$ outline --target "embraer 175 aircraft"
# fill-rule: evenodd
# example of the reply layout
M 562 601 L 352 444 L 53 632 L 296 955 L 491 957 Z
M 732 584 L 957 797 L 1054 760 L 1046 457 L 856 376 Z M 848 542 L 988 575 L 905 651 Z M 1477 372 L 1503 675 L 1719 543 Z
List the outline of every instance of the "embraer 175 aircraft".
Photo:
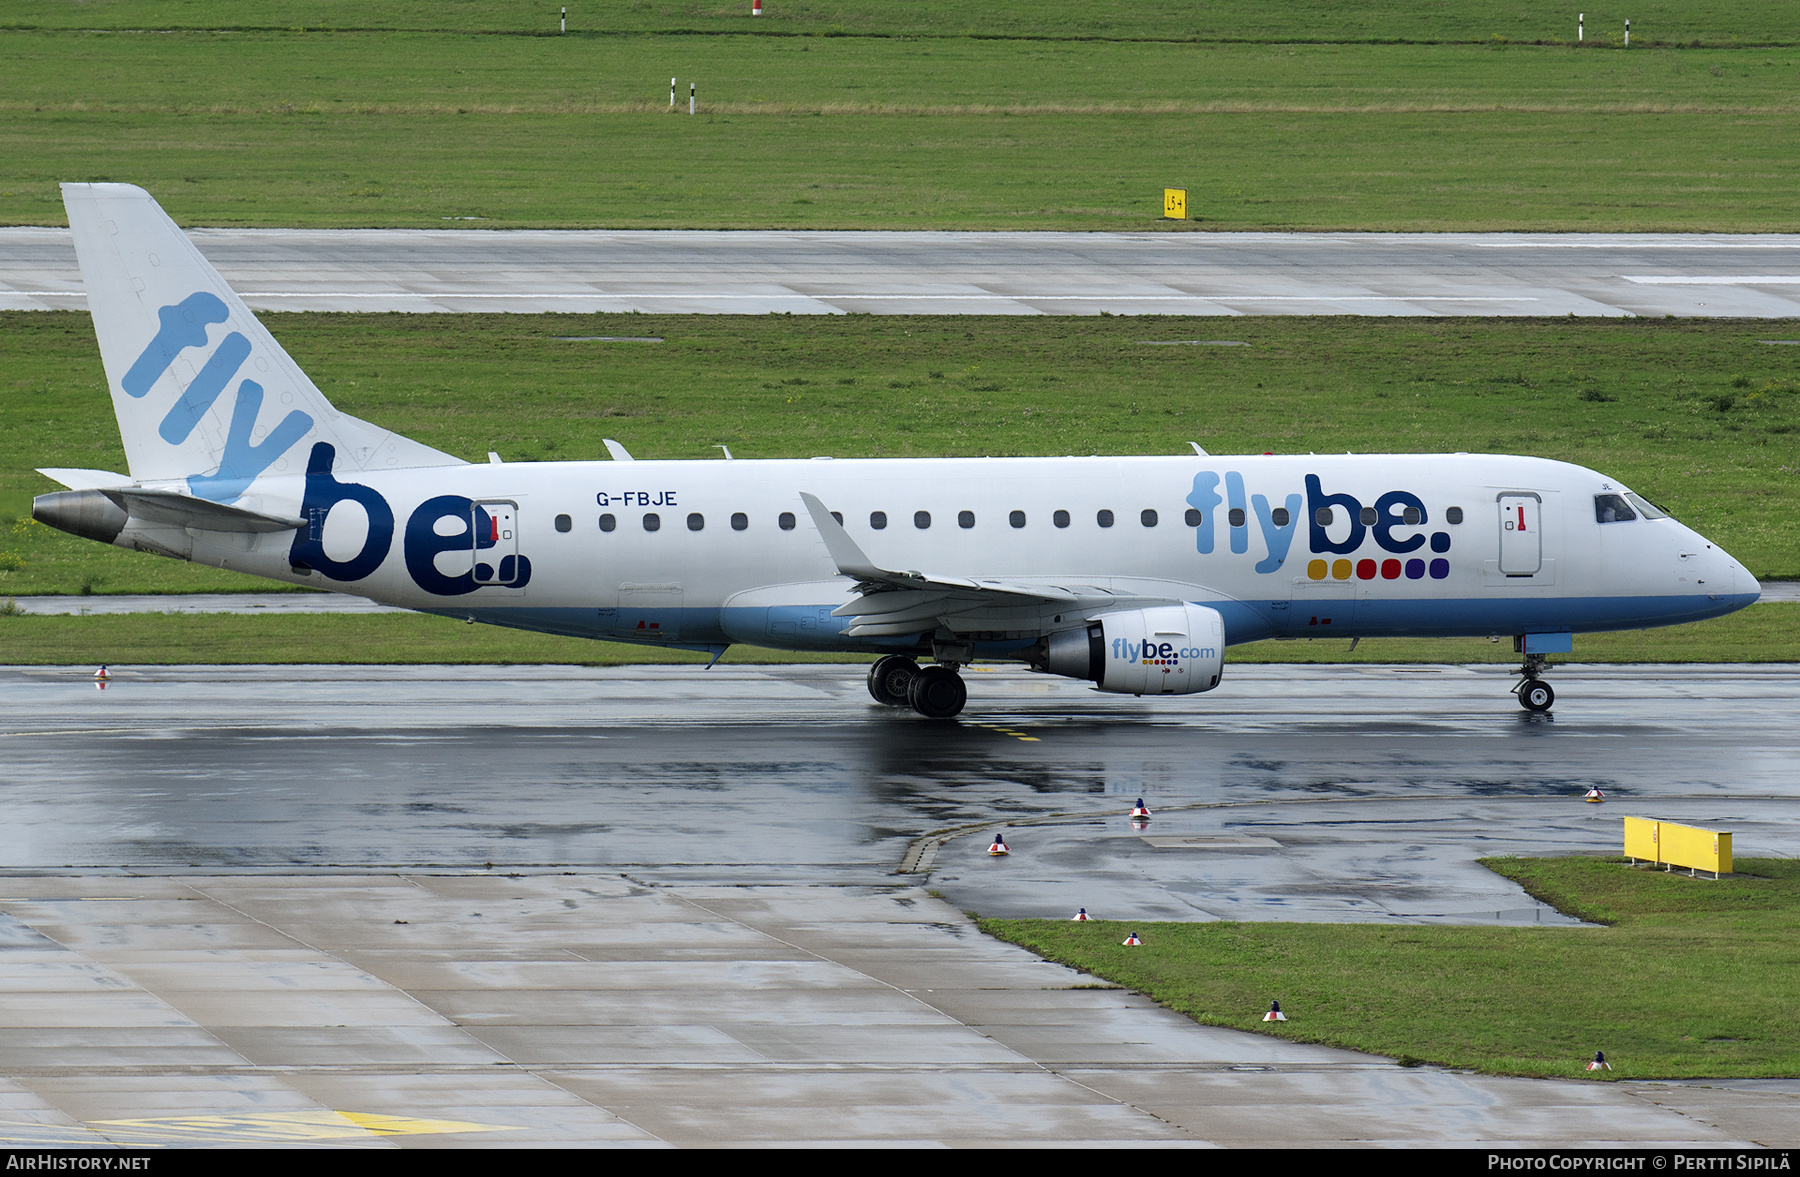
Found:
M 1219 686 L 1227 645 L 1281 637 L 1512 635 L 1523 662 L 1516 694 L 1527 710 L 1547 711 L 1555 696 L 1541 677 L 1546 654 L 1571 651 L 1572 633 L 1660 626 L 1718 616 L 1755 602 L 1761 587 L 1735 559 L 1612 479 L 1563 462 L 1494 455 L 1194 456 L 909 460 L 636 461 L 610 440 L 611 462 L 469 463 L 336 411 L 146 191 L 122 184 L 64 184 L 64 197 L 131 474 L 46 468 L 68 490 L 36 498 L 35 518 L 85 538 L 448 616 L 553 633 L 722 653 L 729 644 L 878 653 L 868 679 L 875 700 L 943 719 L 960 713 L 967 697 L 958 669 L 975 659 L 1009 660 L 1132 695 L 1192 694 Z

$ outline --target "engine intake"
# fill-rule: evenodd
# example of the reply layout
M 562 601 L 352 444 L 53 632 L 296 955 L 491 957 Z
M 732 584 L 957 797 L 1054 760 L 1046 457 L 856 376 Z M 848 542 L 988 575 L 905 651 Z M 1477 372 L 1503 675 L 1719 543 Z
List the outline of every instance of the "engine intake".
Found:
M 1221 680 L 1225 644 L 1223 617 L 1215 610 L 1201 605 L 1185 604 L 1113 612 L 1094 617 L 1085 628 L 1059 631 L 1046 636 L 1043 668 L 1051 673 L 1094 681 L 1100 690 L 1138 695 L 1199 693 L 1215 688 Z

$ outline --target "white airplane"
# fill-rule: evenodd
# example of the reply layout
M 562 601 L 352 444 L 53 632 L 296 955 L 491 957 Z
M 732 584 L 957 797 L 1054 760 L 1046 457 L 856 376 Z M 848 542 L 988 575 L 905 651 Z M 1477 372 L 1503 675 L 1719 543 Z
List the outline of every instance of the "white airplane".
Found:
M 1122 457 L 908 460 L 637 461 L 610 439 L 611 461 L 472 464 L 336 411 L 146 191 L 124 184 L 63 184 L 63 194 L 131 473 L 46 468 L 68 490 L 36 498 L 34 518 L 85 538 L 442 615 L 552 633 L 722 653 L 731 644 L 876 653 L 868 684 L 875 700 L 943 719 L 960 713 L 967 695 L 957 670 L 975 659 L 1008 660 L 1132 695 L 1192 694 L 1219 686 L 1226 646 L 1271 638 L 1511 635 L 1522 661 L 1515 693 L 1529 711 L 1547 711 L 1555 695 L 1541 677 L 1548 654 L 1571 652 L 1573 633 L 1663 626 L 1722 615 L 1757 601 L 1761 586 L 1736 560 L 1613 479 L 1563 462 L 1495 455 L 1230 456 Z

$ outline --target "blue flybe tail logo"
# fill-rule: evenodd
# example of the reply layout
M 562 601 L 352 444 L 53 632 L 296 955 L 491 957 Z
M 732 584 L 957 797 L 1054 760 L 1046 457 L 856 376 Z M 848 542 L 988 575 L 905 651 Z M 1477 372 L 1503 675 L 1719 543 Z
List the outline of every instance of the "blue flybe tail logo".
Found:
M 230 408 L 227 435 L 216 471 L 191 475 L 187 480 L 192 494 L 219 502 L 239 498 L 250 483 L 307 434 L 314 424 L 311 415 L 292 410 L 257 444 L 251 440 L 263 405 L 264 389 L 256 380 L 246 378 L 239 382 Z M 222 299 L 202 290 L 158 310 L 159 330 L 121 380 L 122 389 L 132 398 L 144 398 L 185 349 L 206 347 L 208 325 L 225 322 L 230 314 Z M 157 429 L 160 437 L 171 445 L 183 444 L 225 391 L 251 353 L 251 343 L 242 333 L 228 332 L 182 394 L 170 406 Z

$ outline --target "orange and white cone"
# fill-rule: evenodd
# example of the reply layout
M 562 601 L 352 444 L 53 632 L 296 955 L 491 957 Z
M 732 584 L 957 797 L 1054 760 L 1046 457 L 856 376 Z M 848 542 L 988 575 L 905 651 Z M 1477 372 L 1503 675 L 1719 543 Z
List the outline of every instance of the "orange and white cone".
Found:
M 1284 1022 L 1288 1020 L 1285 1014 L 1281 1011 L 1280 1006 L 1278 1001 L 1272 1001 L 1269 1011 L 1265 1013 L 1262 1019 L 1265 1022 L 1275 1022 L 1279 1021 Z
M 1072 922 L 1089 922 L 1090 918 L 1084 907 L 1078 909 L 1078 911 L 1072 918 Z
M 1004 841 L 1003 835 L 996 833 L 993 843 L 988 848 L 987 853 L 991 856 L 1005 856 L 1011 853 Z
M 1125 946 L 1141 946 L 1142 942 L 1133 930 L 1128 936 L 1126 940 L 1121 943 Z
M 1591 788 L 1584 796 L 1585 801 L 1591 803 L 1599 803 L 1604 802 L 1605 798 L 1601 790 L 1597 786 Z
M 1588 1063 L 1586 1068 L 1588 1071 L 1611 1070 L 1610 1064 L 1605 1059 L 1603 1052 L 1597 1050 L 1594 1059 Z

